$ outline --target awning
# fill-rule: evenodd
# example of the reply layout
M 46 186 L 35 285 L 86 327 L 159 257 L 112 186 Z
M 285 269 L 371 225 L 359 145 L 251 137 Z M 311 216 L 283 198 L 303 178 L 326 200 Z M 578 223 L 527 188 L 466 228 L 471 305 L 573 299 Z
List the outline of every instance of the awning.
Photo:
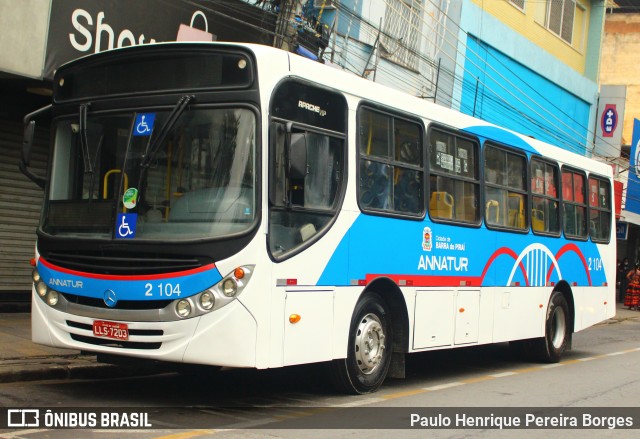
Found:
M 619 218 L 617 218 L 617 221 L 630 223 L 636 225 L 640 225 L 640 214 L 635 213 L 630 211 L 622 210 Z

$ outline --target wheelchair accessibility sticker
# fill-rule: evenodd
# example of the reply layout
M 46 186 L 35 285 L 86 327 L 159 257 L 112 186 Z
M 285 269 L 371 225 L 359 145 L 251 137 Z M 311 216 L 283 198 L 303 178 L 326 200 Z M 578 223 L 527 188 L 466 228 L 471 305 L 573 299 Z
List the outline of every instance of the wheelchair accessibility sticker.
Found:
M 136 233 L 137 214 L 133 213 L 120 213 L 117 215 L 116 230 L 116 238 L 127 239 L 134 238 Z
M 155 113 L 140 113 L 136 115 L 134 127 L 134 136 L 150 136 L 153 130 L 154 123 L 156 115 Z

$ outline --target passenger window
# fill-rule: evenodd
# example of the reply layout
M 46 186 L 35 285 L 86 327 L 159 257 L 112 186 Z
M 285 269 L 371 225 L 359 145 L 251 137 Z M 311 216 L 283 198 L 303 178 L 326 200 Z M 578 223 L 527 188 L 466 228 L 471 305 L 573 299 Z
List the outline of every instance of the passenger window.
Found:
M 526 156 L 492 145 L 485 145 L 485 222 L 490 227 L 501 227 L 522 230 L 527 230 L 527 209 L 528 203 L 526 181 Z
M 477 167 L 479 150 L 477 142 L 439 129 L 431 129 L 429 136 L 430 186 L 429 211 L 432 219 L 449 220 L 470 223 L 478 223 L 480 219 L 479 210 L 479 172 Z
M 424 201 L 423 192 L 424 182 L 422 128 L 419 124 L 394 115 L 363 107 L 359 111 L 358 121 L 359 131 L 359 174 L 358 197 L 360 207 L 365 211 L 387 212 L 420 217 L 424 214 Z
M 535 233 L 546 233 L 556 235 L 560 233 L 558 185 L 559 177 L 559 171 L 557 165 L 543 161 L 537 158 L 532 158 L 531 163 L 531 185 L 532 199 L 531 222 L 532 228 Z
M 608 242 L 610 238 L 611 218 L 612 214 L 611 203 L 611 192 L 609 183 L 605 180 L 596 177 L 590 176 L 588 181 L 589 183 L 589 232 L 593 241 L 600 242 Z
M 585 176 L 582 172 L 563 168 L 562 172 L 563 216 L 563 227 L 565 235 L 570 238 L 586 239 L 587 235 L 587 207 L 585 201 Z

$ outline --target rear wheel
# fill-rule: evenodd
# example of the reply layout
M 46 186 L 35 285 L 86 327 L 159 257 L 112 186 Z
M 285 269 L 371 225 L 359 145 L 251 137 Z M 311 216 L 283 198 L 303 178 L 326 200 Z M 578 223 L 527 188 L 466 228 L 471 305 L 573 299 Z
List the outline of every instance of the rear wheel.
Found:
M 532 340 L 532 352 L 538 360 L 550 363 L 555 363 L 560 361 L 562 355 L 567 348 L 571 335 L 569 321 L 570 323 L 569 308 L 566 299 L 560 292 L 554 291 L 551 296 L 549 303 L 545 325 L 545 336 L 539 339 Z
M 350 327 L 347 358 L 332 361 L 332 366 L 335 383 L 339 390 L 355 394 L 369 393 L 378 389 L 383 382 L 388 372 L 391 358 L 392 336 L 391 318 L 387 310 L 386 303 L 376 294 L 367 294 L 358 303 L 355 308 Z

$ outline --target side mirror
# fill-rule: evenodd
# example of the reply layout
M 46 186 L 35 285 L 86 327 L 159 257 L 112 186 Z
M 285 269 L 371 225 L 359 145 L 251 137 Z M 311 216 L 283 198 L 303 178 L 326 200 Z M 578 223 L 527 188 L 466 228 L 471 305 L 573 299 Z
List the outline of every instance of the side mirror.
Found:
M 268 196 L 270 204 L 274 205 L 290 207 L 292 203 L 292 197 L 291 190 L 294 180 L 303 180 L 308 173 L 307 156 L 307 144 L 306 133 L 292 133 L 293 122 L 283 123 L 271 122 L 269 132 L 269 174 L 268 178 L 269 182 Z
M 22 153 L 22 161 L 27 167 L 30 163 L 31 151 L 32 148 L 36 123 L 32 120 L 25 125 L 23 136 Z
M 19 164 L 19 168 L 23 174 L 36 184 L 41 188 L 44 189 L 46 181 L 44 178 L 36 175 L 31 172 L 28 167 L 30 163 L 31 154 L 35 133 L 36 122 L 32 119 L 42 114 L 51 110 L 51 104 L 44 107 L 26 115 L 23 120 L 25 126 L 24 128 L 22 150 L 22 156 Z
M 289 146 L 289 179 L 304 179 L 307 174 L 307 154 L 306 135 L 303 133 L 291 133 L 288 148 Z

